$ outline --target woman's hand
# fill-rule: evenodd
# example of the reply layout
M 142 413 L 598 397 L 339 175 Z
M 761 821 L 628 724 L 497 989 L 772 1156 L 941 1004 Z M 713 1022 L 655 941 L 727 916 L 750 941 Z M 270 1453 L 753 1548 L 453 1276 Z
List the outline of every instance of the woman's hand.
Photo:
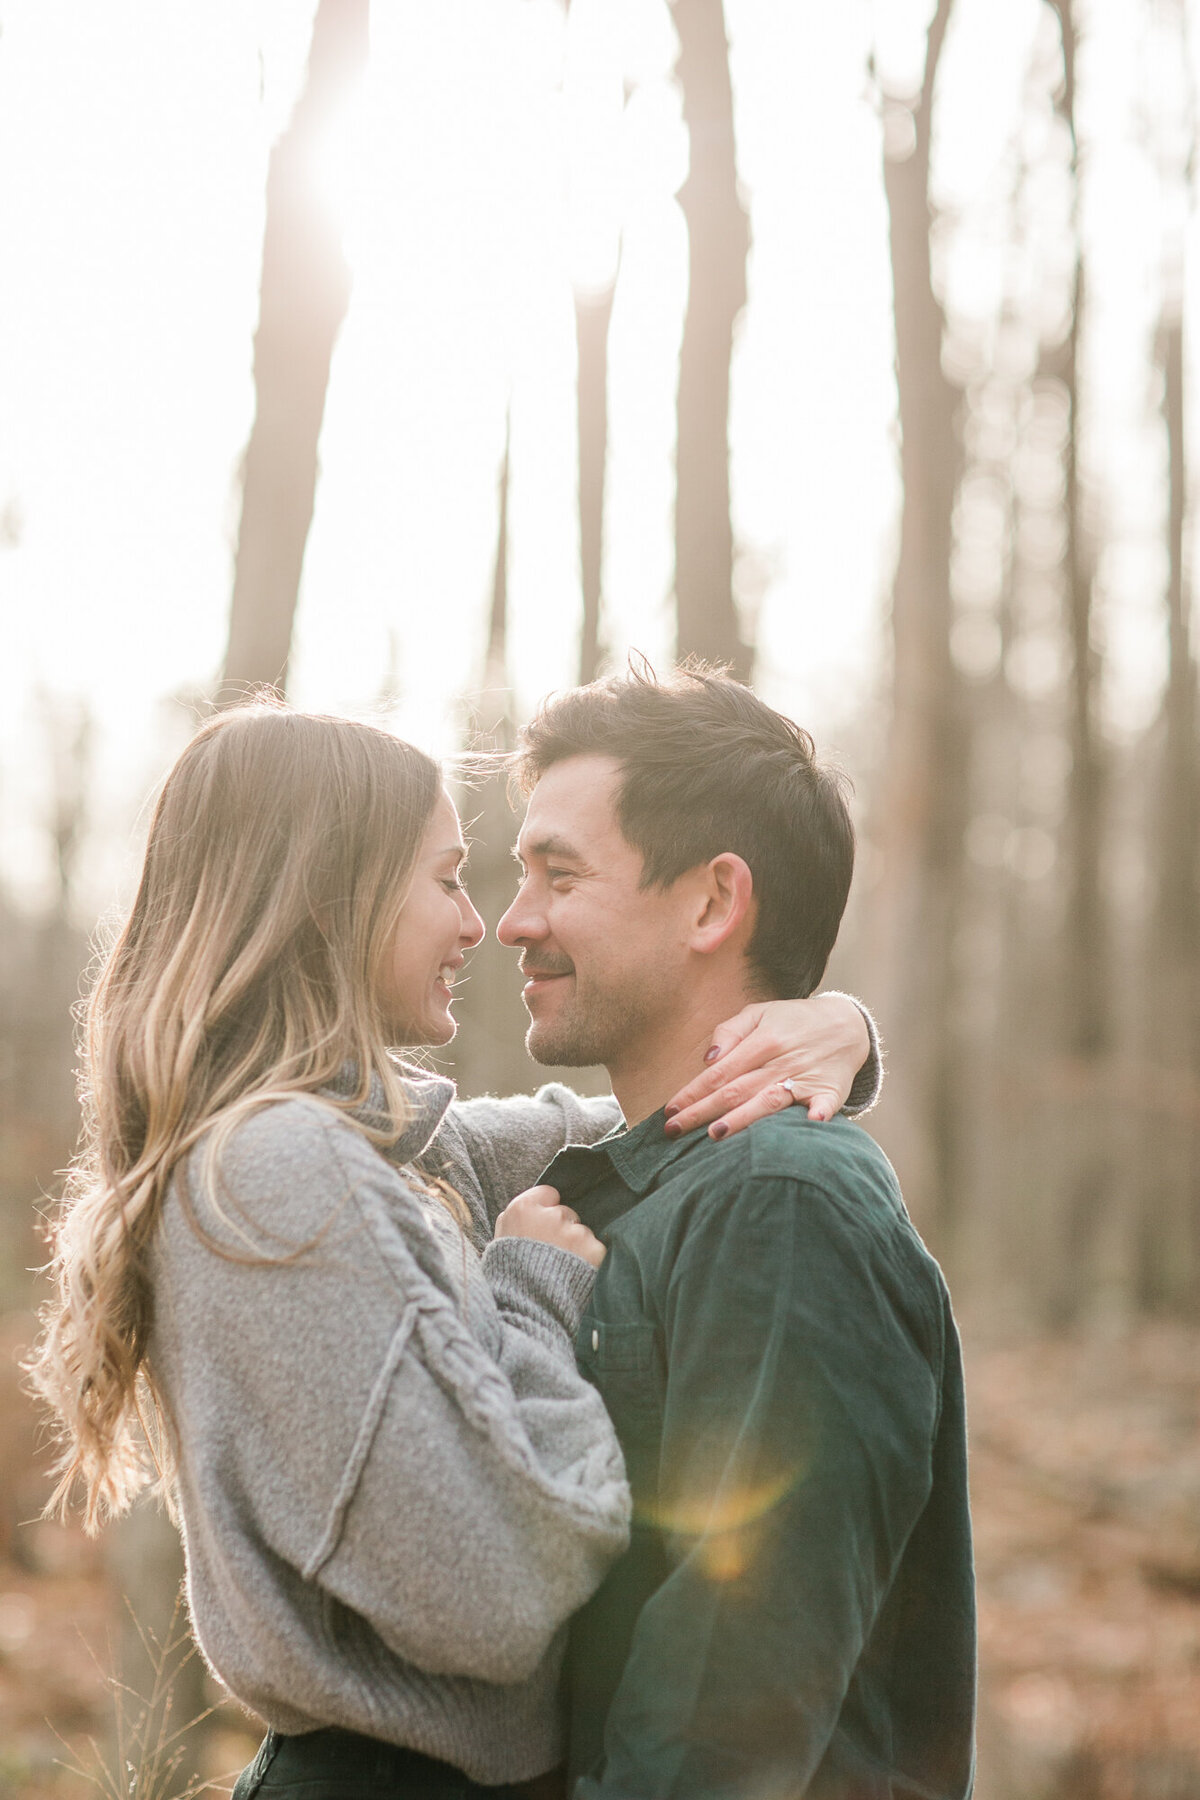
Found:
M 810 1120 L 829 1120 L 843 1107 L 855 1077 L 870 1052 L 870 1038 L 862 1012 L 848 996 L 832 993 L 801 999 L 752 1004 L 716 1029 L 707 1069 L 673 1096 L 667 1107 L 667 1134 L 674 1137 L 706 1123 L 715 1139 L 738 1131 L 754 1121 L 795 1103 L 806 1103 Z M 781 1086 L 786 1078 L 795 1085 L 791 1089 Z
M 595 1268 L 599 1267 L 606 1253 L 605 1248 L 573 1210 L 562 1204 L 557 1190 L 548 1185 L 538 1185 L 517 1195 L 497 1218 L 494 1235 L 498 1238 L 507 1236 L 531 1238 L 554 1245 L 581 1257 Z

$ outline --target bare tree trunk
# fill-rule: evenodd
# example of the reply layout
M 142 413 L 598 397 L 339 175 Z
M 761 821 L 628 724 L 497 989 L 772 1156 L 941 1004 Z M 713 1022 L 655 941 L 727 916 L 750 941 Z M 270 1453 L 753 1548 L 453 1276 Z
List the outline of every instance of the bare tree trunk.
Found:
M 1161 338 L 1164 385 L 1163 409 L 1168 443 L 1169 475 L 1169 578 L 1167 595 L 1169 666 L 1164 706 L 1165 735 L 1160 840 L 1159 918 L 1163 936 L 1172 952 L 1192 958 L 1200 938 L 1200 910 L 1197 893 L 1197 775 L 1196 674 L 1190 635 L 1190 594 L 1185 592 L 1183 565 L 1187 472 L 1184 429 L 1183 318 L 1177 314 L 1164 321 Z
M 1065 343 L 1061 375 L 1067 390 L 1069 407 L 1065 465 L 1067 549 L 1065 573 L 1070 672 L 1069 876 L 1065 932 L 1069 1050 L 1082 1058 L 1098 1058 L 1109 1048 L 1112 1024 L 1107 1005 L 1106 930 L 1101 882 L 1101 867 L 1105 798 L 1105 770 L 1096 712 L 1101 660 L 1092 639 L 1093 560 L 1084 522 L 1079 464 L 1080 428 L 1079 351 L 1084 325 L 1086 290 L 1080 222 L 1079 165 L 1075 112 L 1077 34 L 1072 0 L 1049 0 L 1060 22 L 1064 79 L 1055 105 L 1070 133 L 1073 226 L 1075 255 L 1070 329 Z
M 1169 662 L 1158 732 L 1157 796 L 1153 812 L 1152 856 L 1157 876 L 1154 911 L 1149 921 L 1146 1046 L 1148 1067 L 1164 1091 L 1165 1111 L 1143 1121 L 1145 1192 L 1139 1228 L 1139 1300 L 1150 1306 L 1194 1305 L 1200 1273 L 1200 1184 L 1196 1170 L 1195 1094 L 1200 1066 L 1198 951 L 1200 940 L 1200 904 L 1197 897 L 1200 740 L 1197 735 L 1196 669 L 1190 634 L 1190 597 L 1184 581 L 1184 536 L 1187 485 L 1182 311 L 1167 303 L 1160 327 L 1159 352 L 1163 375 L 1163 417 L 1167 440 L 1169 480 L 1168 527 L 1169 574 L 1166 599 Z
M 677 70 L 690 139 L 690 171 L 679 195 L 689 234 L 689 293 L 680 359 L 677 411 L 678 425 L 675 539 L 676 557 L 677 652 L 730 664 L 736 676 L 749 679 L 753 652 L 743 641 L 733 595 L 728 436 L 730 366 L 735 322 L 745 302 L 749 223 L 738 193 L 728 48 L 721 0 L 675 0 L 674 18 L 681 47 Z
M 523 1048 L 528 1020 L 520 999 L 521 978 L 516 954 L 499 943 L 493 929 L 515 893 L 516 871 L 510 852 L 519 822 L 508 797 L 506 770 L 498 769 L 458 795 L 472 844 L 469 879 L 471 896 L 489 932 L 470 957 L 455 1011 L 459 1026 L 452 1057 L 454 1077 L 464 1097 L 527 1090 L 550 1079 L 567 1079 L 580 1092 L 607 1092 L 607 1082 L 587 1072 L 538 1068 Z M 508 599 L 508 513 L 510 436 L 507 428 L 499 485 L 496 552 L 483 683 L 487 716 L 471 747 L 477 751 L 509 753 L 516 744 L 507 658 Z
M 504 717 L 501 729 L 505 735 L 504 750 L 510 749 L 511 722 L 508 717 L 511 700 L 507 658 L 508 600 L 508 537 L 511 460 L 511 410 L 506 414 L 504 447 L 498 487 L 497 538 L 485 663 L 484 688 L 503 699 Z
M 1066 593 L 1070 654 L 1070 726 L 1069 843 L 1070 865 L 1065 938 L 1068 972 L 1069 1048 L 1080 1057 L 1099 1057 L 1108 1048 L 1111 1030 L 1104 977 L 1106 936 L 1101 885 L 1101 862 L 1104 819 L 1105 773 L 1096 710 L 1101 660 L 1092 639 L 1093 567 L 1082 519 L 1078 461 L 1079 427 L 1078 349 L 1084 299 L 1084 275 L 1081 263 L 1076 267 L 1072 322 L 1066 345 L 1065 375 L 1070 407 L 1065 461 L 1067 530 Z
M 1074 259 L 1069 332 L 1059 354 L 1045 359 L 1046 370 L 1057 375 L 1066 389 L 1068 411 L 1063 463 L 1066 548 L 1063 570 L 1064 613 L 1069 660 L 1067 741 L 1070 757 L 1065 828 L 1066 900 L 1062 923 L 1063 1013 L 1067 1053 L 1092 1071 L 1081 1083 L 1081 1097 L 1063 1120 L 1064 1131 L 1074 1127 L 1073 1154 L 1063 1195 L 1055 1323 L 1069 1323 L 1090 1300 L 1099 1243 L 1121 1200 L 1121 1179 L 1110 1097 L 1104 1096 L 1101 1063 L 1112 1052 L 1115 1022 L 1111 999 L 1110 927 L 1101 880 L 1109 782 L 1098 712 L 1101 660 L 1093 635 L 1094 549 L 1087 532 L 1081 474 L 1080 350 L 1086 323 L 1087 287 L 1080 217 L 1080 170 L 1075 108 L 1078 37 L 1073 0 L 1047 0 L 1060 25 L 1063 74 L 1054 106 L 1069 131 Z
M 1182 158 L 1167 124 L 1160 177 L 1165 195 L 1182 203 L 1167 210 L 1174 221 L 1164 244 L 1158 354 L 1163 379 L 1162 415 L 1168 454 L 1168 579 L 1166 596 L 1168 669 L 1159 727 L 1160 751 L 1152 853 L 1157 876 L 1154 912 L 1150 924 L 1147 1039 L 1150 1065 L 1163 1072 L 1167 1085 L 1167 1114 L 1145 1121 L 1147 1182 L 1140 1224 L 1140 1298 L 1144 1303 L 1194 1307 L 1200 1278 L 1200 1177 L 1197 1173 L 1195 1095 L 1200 1084 L 1200 741 L 1197 728 L 1197 670 L 1190 626 L 1192 596 L 1185 575 L 1185 537 L 1189 475 L 1185 431 L 1185 221 L 1189 211 L 1195 159 L 1194 94 L 1189 92 Z M 1162 27 L 1177 44 L 1181 65 L 1190 67 L 1186 9 L 1179 0 L 1173 21 L 1162 16 Z
M 455 1008 L 459 1029 L 453 1048 L 453 1074 L 465 1096 L 501 1091 L 527 1084 L 529 1063 L 522 1046 L 518 971 L 515 957 L 497 942 L 492 929 L 513 895 L 514 869 L 509 852 L 516 831 L 503 772 L 497 769 L 459 794 L 472 845 L 469 880 L 472 897 L 490 932 L 471 956 Z M 484 713 L 471 748 L 480 752 L 508 753 L 515 745 L 507 655 L 508 602 L 508 504 L 510 473 L 510 419 L 506 419 L 505 442 L 498 487 L 497 537 L 482 686 Z
M 242 504 L 228 642 L 220 702 L 233 704 L 251 684 L 285 689 L 293 623 L 318 471 L 317 452 L 334 343 L 348 304 L 351 277 L 341 249 L 340 233 L 314 188 L 311 158 L 315 141 L 349 81 L 366 62 L 369 0 L 321 0 L 314 21 L 306 84 L 288 127 L 274 147 L 269 161 L 259 314 L 254 356 L 256 415 L 243 463 Z
M 912 108 L 912 152 L 899 158 L 885 153 L 884 174 L 890 224 L 903 491 L 900 543 L 892 594 L 893 706 L 874 834 L 881 857 L 871 924 L 876 1000 L 890 1029 L 905 1045 L 904 1064 L 892 1081 L 891 1125 L 903 1174 L 928 1225 L 943 1244 L 951 1229 L 956 1188 L 957 1058 L 953 1034 L 953 943 L 961 883 L 961 842 L 967 802 L 966 741 L 959 679 L 950 653 L 953 511 L 961 463 L 956 422 L 959 394 L 942 370 L 943 313 L 931 276 L 929 177 L 933 99 L 952 0 L 939 0 L 928 34 L 922 88 Z M 888 96 L 889 108 L 905 104 Z
M 615 286 L 598 295 L 577 293 L 575 303 L 578 358 L 579 506 L 583 611 L 579 671 L 579 682 L 586 685 L 598 676 L 601 656 L 602 565 L 607 433 L 608 336 Z

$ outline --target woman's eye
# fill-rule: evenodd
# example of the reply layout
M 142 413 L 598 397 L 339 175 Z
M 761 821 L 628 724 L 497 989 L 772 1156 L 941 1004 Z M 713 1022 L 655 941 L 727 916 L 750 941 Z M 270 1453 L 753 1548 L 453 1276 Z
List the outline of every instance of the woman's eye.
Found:
M 466 886 L 465 879 L 460 875 L 456 875 L 452 877 L 443 879 L 442 884 L 445 889 L 449 892 L 464 891 Z

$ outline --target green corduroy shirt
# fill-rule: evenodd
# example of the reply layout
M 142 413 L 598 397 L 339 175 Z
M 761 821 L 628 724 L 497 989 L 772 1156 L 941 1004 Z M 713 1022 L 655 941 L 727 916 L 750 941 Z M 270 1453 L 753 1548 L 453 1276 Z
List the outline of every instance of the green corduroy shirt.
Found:
M 874 1141 L 846 1119 L 814 1125 L 795 1107 L 717 1143 L 702 1130 L 670 1142 L 660 1113 L 591 1147 L 560 1152 L 543 1176 L 601 1237 L 608 1251 L 577 1338 L 578 1363 L 604 1396 L 626 1456 L 636 1510 L 631 1547 L 572 1625 L 569 1662 L 573 1800 L 793 1800 L 801 1794 L 840 1800 L 964 1800 L 972 1785 L 975 1672 L 975 1621 L 961 1353 L 945 1282 L 906 1215 L 893 1171 Z

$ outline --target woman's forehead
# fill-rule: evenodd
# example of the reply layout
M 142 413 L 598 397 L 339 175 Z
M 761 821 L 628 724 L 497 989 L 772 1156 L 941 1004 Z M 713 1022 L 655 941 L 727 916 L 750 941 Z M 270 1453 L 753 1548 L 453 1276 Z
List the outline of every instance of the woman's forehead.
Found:
M 434 804 L 424 836 L 423 854 L 429 858 L 464 849 L 462 830 L 457 809 L 449 793 L 443 788 Z

